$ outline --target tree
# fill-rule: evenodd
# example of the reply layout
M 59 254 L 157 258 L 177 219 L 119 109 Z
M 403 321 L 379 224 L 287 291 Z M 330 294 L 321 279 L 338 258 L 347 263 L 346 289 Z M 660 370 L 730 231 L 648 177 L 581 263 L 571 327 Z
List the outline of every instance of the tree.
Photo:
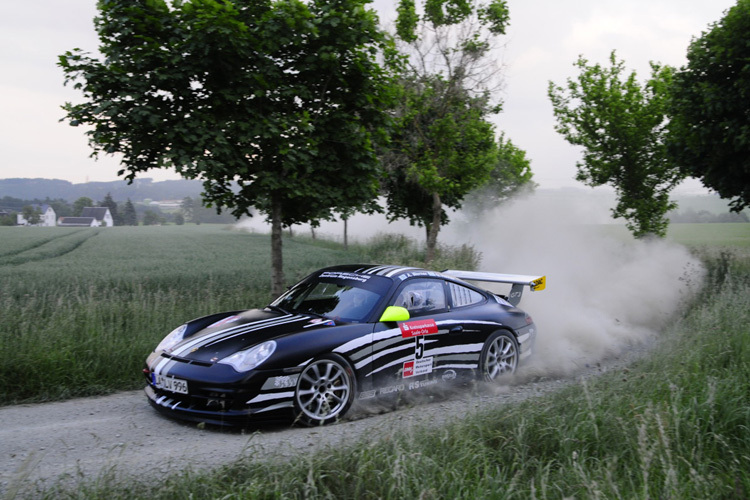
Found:
M 184 177 L 203 180 L 204 202 L 239 217 L 256 207 L 268 217 L 272 227 L 272 294 L 283 292 L 281 227 L 331 217 L 337 208 L 374 208 L 379 170 L 373 144 L 387 123 L 391 78 L 375 58 L 388 47 L 386 36 L 378 28 L 376 15 L 365 7 L 365 0 L 315 0 L 305 3 L 294 0 L 222 1 L 174 1 L 169 8 L 163 0 L 110 0 L 99 2 L 96 23 L 102 56 L 101 60 L 75 49 L 59 58 L 67 80 L 84 93 L 85 103 L 64 105 L 71 125 L 86 125 L 93 154 L 122 154 L 122 174 L 129 181 L 152 168 L 174 168 Z
M 23 207 L 22 214 L 28 225 L 36 225 L 40 223 L 42 219 L 42 214 L 40 208 L 37 206 L 27 205 Z
M 113 225 L 118 226 L 123 224 L 123 218 L 120 216 L 117 203 L 112 199 L 111 193 L 107 193 L 103 201 L 99 202 L 99 206 L 109 208 L 113 221 Z
M 195 220 L 196 215 L 195 212 L 195 203 L 193 199 L 188 196 L 183 199 L 181 203 L 181 211 L 184 217 L 187 221 L 199 223 L 200 222 Z
M 0 217 L 0 226 L 12 226 L 16 225 L 17 218 L 15 212 L 12 212 L 8 213 L 3 213 Z
M 581 56 L 575 64 L 581 72 L 576 80 L 569 79 L 565 88 L 549 82 L 548 93 L 557 122 L 556 130 L 570 143 L 583 148 L 583 161 L 578 161 L 576 179 L 592 187 L 608 184 L 615 188 L 618 202 L 612 211 L 614 218 L 625 218 L 628 229 L 638 238 L 649 235 L 664 236 L 668 225 L 666 214 L 677 206 L 669 198 L 669 192 L 685 178 L 684 174 L 667 159 L 664 141 L 666 133 L 666 108 L 673 69 L 651 63 L 651 76 L 642 87 L 638 82 L 635 71 L 626 76 L 623 61 L 617 61 L 614 50 L 610 56 L 610 66 L 606 68 L 598 64 L 592 66 Z
M 511 197 L 525 190 L 533 190 L 536 186 L 532 179 L 531 161 L 526 157 L 526 152 L 514 145 L 510 139 L 506 140 L 505 135 L 501 133 L 497 145 L 497 160 L 487 182 L 467 195 L 466 208 L 478 215 L 498 206 Z
M 426 264 L 434 258 L 439 228 L 449 220 L 444 207 L 459 208 L 466 193 L 485 182 L 496 160 L 494 128 L 482 115 L 482 111 L 471 105 L 472 97 L 458 94 L 453 102 L 440 90 L 445 82 L 439 77 L 435 77 L 426 84 L 438 89 L 434 92 L 421 87 L 405 89 L 408 101 L 403 107 L 408 113 L 400 118 L 399 126 L 393 136 L 390 153 L 385 156 L 387 176 L 384 182 L 389 216 L 391 220 L 406 218 L 413 224 L 426 228 Z
M 132 226 L 137 226 L 138 224 L 137 214 L 134 206 L 130 199 L 128 198 L 124 206 L 123 215 L 123 225 Z
M 158 225 L 161 221 L 159 215 L 155 212 L 151 210 L 147 210 L 144 212 L 143 223 L 144 226 L 154 225 Z
M 685 174 L 701 179 L 705 186 L 714 190 L 725 198 L 734 198 L 730 203 L 732 211 L 739 212 L 750 205 L 750 47 L 748 36 L 750 29 L 750 0 L 739 0 L 736 5 L 728 10 L 720 21 L 711 25 L 709 30 L 690 44 L 687 55 L 688 63 L 675 74 L 672 90 L 673 98 L 669 106 L 670 120 L 668 140 L 668 152 Z
M 73 206 L 73 210 L 74 216 L 80 216 L 84 208 L 89 207 L 93 207 L 94 203 L 92 199 L 88 197 L 80 197 L 74 202 Z
M 426 228 L 426 264 L 434 258 L 440 227 L 449 221 L 445 208 L 459 208 L 466 194 L 486 181 L 496 161 L 494 126 L 486 119 L 489 115 L 500 111 L 501 104 L 492 100 L 499 86 L 499 69 L 492 65 L 494 59 L 490 57 L 495 36 L 503 34 L 509 18 L 505 0 L 495 0 L 486 6 L 475 2 L 451 0 L 426 0 L 422 16 L 417 14 L 413 0 L 400 0 L 396 34 L 403 43 L 401 47 L 409 56 L 407 67 L 401 78 L 401 100 L 395 111 L 397 125 L 388 151 L 384 156 L 387 173 L 385 189 L 390 219 L 408 218 L 410 222 Z

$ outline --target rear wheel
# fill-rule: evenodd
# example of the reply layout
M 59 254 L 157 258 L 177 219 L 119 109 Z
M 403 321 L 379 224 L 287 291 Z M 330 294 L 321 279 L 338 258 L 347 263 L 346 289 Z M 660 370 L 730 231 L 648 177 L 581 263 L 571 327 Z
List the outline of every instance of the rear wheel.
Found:
M 309 426 L 324 425 L 342 418 L 349 409 L 353 401 L 356 388 L 356 382 L 353 370 L 347 361 L 339 355 L 332 354 L 314 360 L 304 368 L 298 379 L 294 400 L 295 408 L 300 422 Z
M 513 374 L 517 368 L 519 357 L 518 345 L 513 335 L 508 332 L 503 331 L 499 331 L 491 334 L 485 342 L 481 354 L 481 374 L 484 380 L 489 382 L 493 382 L 497 381 L 505 376 Z

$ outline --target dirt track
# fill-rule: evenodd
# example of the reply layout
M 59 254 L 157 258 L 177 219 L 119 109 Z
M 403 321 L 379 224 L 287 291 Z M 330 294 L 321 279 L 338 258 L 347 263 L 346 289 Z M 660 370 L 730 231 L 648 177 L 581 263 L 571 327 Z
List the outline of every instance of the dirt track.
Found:
M 162 416 L 149 406 L 141 390 L 106 396 L 35 405 L 23 405 L 0 408 L 0 495 L 48 486 L 58 481 L 70 484 L 94 479 L 111 472 L 124 476 L 135 475 L 154 479 L 189 468 L 200 469 L 218 466 L 233 461 L 242 456 L 287 457 L 300 454 L 300 450 L 313 450 L 382 436 L 413 425 L 434 425 L 463 416 L 478 409 L 516 402 L 558 389 L 582 376 L 589 376 L 623 366 L 624 360 L 614 359 L 595 367 L 590 367 L 569 378 L 530 382 L 501 388 L 491 395 L 485 391 L 435 398 L 431 402 L 404 405 L 384 412 L 380 409 L 359 409 L 348 420 L 334 425 L 314 429 L 284 426 L 264 427 L 242 431 L 225 431 L 177 422 Z

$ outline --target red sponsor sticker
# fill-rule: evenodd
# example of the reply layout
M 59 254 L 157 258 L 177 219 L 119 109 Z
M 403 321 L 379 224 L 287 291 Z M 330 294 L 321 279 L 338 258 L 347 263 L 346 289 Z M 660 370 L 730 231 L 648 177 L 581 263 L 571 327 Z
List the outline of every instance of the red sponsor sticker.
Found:
M 427 319 L 423 320 L 418 320 L 402 323 L 399 325 L 402 333 L 402 337 L 406 338 L 418 336 L 438 333 L 438 328 L 436 322 L 432 319 Z
M 425 358 L 403 362 L 403 378 L 425 375 L 433 372 L 433 357 Z

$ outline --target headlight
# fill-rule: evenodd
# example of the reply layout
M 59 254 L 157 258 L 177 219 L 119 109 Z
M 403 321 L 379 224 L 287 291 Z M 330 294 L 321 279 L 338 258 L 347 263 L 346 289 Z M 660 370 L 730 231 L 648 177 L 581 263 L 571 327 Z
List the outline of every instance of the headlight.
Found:
M 155 350 L 155 352 L 164 351 L 169 351 L 178 343 L 182 340 L 185 332 L 187 328 L 187 324 L 183 324 L 175 329 L 166 336 L 158 345 Z
M 240 351 L 217 362 L 231 365 L 237 372 L 245 372 L 255 368 L 268 359 L 275 351 L 276 345 L 276 341 L 268 341 L 249 349 Z

